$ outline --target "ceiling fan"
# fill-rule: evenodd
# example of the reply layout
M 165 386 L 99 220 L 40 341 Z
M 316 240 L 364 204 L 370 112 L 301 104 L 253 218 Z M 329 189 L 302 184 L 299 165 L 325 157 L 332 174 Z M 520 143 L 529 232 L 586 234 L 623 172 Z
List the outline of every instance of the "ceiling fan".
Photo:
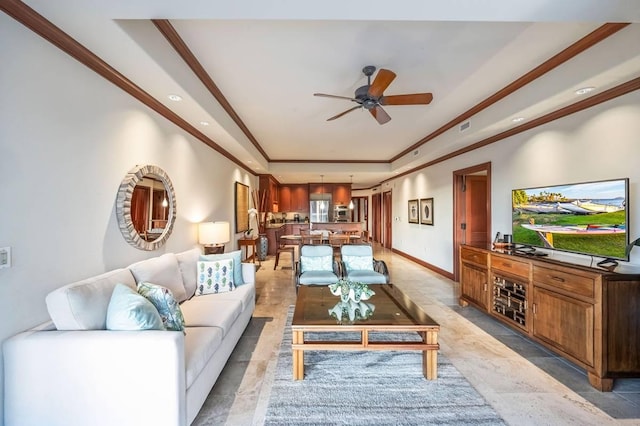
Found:
M 428 104 L 432 101 L 433 97 L 431 93 L 421 93 L 398 95 L 385 96 L 382 92 L 389 86 L 396 76 L 395 72 L 385 69 L 380 69 L 372 83 L 371 78 L 377 67 L 369 65 L 364 67 L 362 71 L 367 77 L 367 84 L 356 89 L 354 97 L 349 97 L 325 94 L 321 93 L 314 93 L 314 96 L 325 97 L 350 100 L 359 104 L 326 120 L 331 121 L 341 117 L 357 109 L 363 108 L 369 111 L 379 124 L 384 124 L 392 119 L 381 106 L 386 105 L 424 105 Z

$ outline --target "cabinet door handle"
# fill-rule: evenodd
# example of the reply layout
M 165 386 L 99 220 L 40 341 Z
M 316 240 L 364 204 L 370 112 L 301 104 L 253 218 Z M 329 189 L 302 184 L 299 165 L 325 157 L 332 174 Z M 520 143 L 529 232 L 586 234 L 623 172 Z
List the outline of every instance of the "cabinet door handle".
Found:
M 552 279 L 559 282 L 565 282 L 565 279 L 561 277 L 553 276 L 552 275 Z
M 488 286 L 486 282 L 485 284 L 484 282 L 483 291 L 487 291 L 488 290 Z
M 537 306 L 534 302 L 532 305 L 532 310 L 535 315 L 537 312 Z

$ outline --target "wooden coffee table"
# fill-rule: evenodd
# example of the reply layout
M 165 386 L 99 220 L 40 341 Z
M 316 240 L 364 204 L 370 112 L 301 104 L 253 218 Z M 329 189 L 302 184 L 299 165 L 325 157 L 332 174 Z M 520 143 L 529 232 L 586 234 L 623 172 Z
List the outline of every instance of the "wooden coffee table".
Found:
M 395 286 L 391 284 L 369 285 L 376 293 L 366 302 L 376 306 L 370 318 L 352 321 L 348 320 L 340 322 L 328 313 L 340 301 L 339 297 L 332 295 L 327 286 L 299 286 L 292 324 L 293 380 L 304 380 L 304 350 L 418 350 L 423 352 L 423 373 L 426 379 L 433 380 L 437 378 L 437 352 L 439 348 L 438 337 L 440 326 Z M 383 332 L 391 334 L 412 331 L 418 333 L 422 341 L 375 341 L 375 335 L 370 336 L 370 332 Z M 307 332 L 332 332 L 328 339 L 308 341 L 304 339 Z M 360 340 L 335 340 L 336 335 L 347 332 L 360 332 Z

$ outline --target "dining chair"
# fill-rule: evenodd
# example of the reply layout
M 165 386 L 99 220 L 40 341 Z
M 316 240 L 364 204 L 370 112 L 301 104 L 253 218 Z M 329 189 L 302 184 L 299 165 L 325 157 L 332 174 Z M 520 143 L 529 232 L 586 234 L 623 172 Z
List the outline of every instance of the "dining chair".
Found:
M 274 266 L 274 270 L 276 269 L 279 263 L 279 260 L 281 253 L 290 253 L 291 257 L 291 264 L 293 269 L 295 262 L 295 257 L 296 245 L 290 244 L 286 240 L 282 239 L 282 229 L 280 228 L 275 231 L 276 243 L 276 256 Z
M 307 229 L 302 229 L 300 230 L 301 240 L 301 245 L 311 245 L 322 244 L 322 235 L 317 233 L 311 233 L 311 231 Z
M 341 249 L 343 245 L 350 243 L 350 238 L 349 234 L 343 233 L 333 233 L 328 235 L 328 240 L 329 244 L 333 249 L 334 258 L 337 260 L 340 260 Z

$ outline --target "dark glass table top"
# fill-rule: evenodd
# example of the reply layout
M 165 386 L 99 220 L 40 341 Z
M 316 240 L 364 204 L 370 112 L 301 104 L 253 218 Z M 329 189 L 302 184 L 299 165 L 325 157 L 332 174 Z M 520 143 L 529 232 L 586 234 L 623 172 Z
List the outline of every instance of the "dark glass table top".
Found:
M 372 308 L 372 312 L 368 318 L 357 318 L 353 320 L 339 321 L 330 314 L 330 309 L 336 311 L 336 305 L 340 303 L 340 297 L 332 294 L 328 286 L 299 286 L 298 293 L 292 324 L 293 327 L 326 326 L 356 326 L 360 328 L 394 326 L 411 330 L 412 326 L 419 328 L 424 328 L 424 326 L 439 326 L 436 322 L 430 317 L 406 295 L 402 291 L 392 284 L 375 284 L 368 287 L 376 293 L 369 299 L 361 302 Z

